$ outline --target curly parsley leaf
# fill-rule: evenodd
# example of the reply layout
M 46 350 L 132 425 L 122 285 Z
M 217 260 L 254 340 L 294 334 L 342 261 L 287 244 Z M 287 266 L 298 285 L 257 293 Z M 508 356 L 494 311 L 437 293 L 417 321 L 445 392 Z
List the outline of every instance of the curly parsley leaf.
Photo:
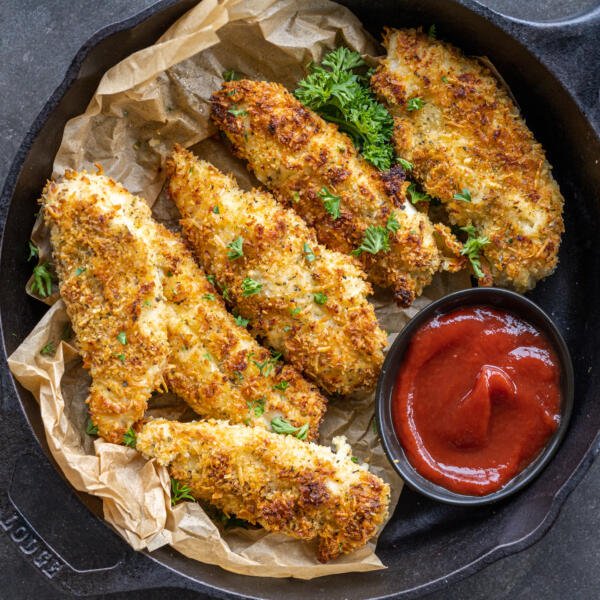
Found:
M 328 214 L 335 220 L 339 219 L 340 213 L 340 209 L 341 197 L 335 195 L 329 192 L 327 188 L 323 187 L 318 194 L 321 199 L 322 199 L 324 207 Z
M 470 225 L 469 226 L 461 227 L 460 230 L 466 232 L 468 236 L 467 240 L 464 244 L 460 253 L 468 258 L 475 274 L 477 278 L 483 278 L 484 274 L 481 268 L 480 257 L 480 252 L 482 248 L 490 243 L 489 237 L 483 236 L 478 236 L 477 232 L 474 226 Z
M 227 256 L 231 260 L 235 260 L 244 256 L 243 247 L 244 240 L 240 235 L 226 246 L 230 249 L 229 250 Z
M 243 296 L 250 296 L 256 294 L 260 292 L 263 286 L 262 284 L 256 281 L 249 277 L 246 277 L 242 282 L 241 287 Z
M 465 188 L 464 187 L 460 193 L 456 193 L 454 194 L 453 199 L 467 202 L 471 202 L 471 195 L 468 189 Z
M 393 119 L 385 107 L 377 101 L 369 87 L 368 74 L 365 70 L 366 64 L 358 53 L 341 46 L 325 56 L 320 65 L 312 64 L 306 77 L 299 82 L 294 94 L 304 105 L 320 114 L 325 120 L 335 123 L 352 138 L 354 144 L 366 159 L 379 169 L 390 169 L 393 157 L 393 148 L 390 142 L 393 129 Z M 357 73 L 357 68 L 363 72 Z
M 323 293 L 319 292 L 312 295 L 315 303 L 319 305 L 324 305 L 327 301 L 327 295 Z
M 290 385 L 288 381 L 283 380 L 273 386 L 273 389 L 279 390 L 285 392 L 289 386 Z
M 265 405 L 266 401 L 265 398 L 258 398 L 260 399 L 247 401 L 247 405 L 250 412 L 254 414 L 255 417 L 259 417 L 264 414 L 265 410 Z
M 400 228 L 400 224 L 397 219 L 395 213 L 391 213 L 391 214 L 388 218 L 386 225 L 386 229 L 390 232 L 392 233 L 396 233 Z
M 411 171 L 413 168 L 413 164 L 409 161 L 403 158 L 398 158 L 397 161 L 405 171 Z
M 359 257 L 364 251 L 372 254 L 376 254 L 381 251 L 389 251 L 390 247 L 389 242 L 389 231 L 383 227 L 379 226 L 369 226 L 365 231 L 362 243 L 359 247 L 353 250 L 352 254 Z
M 235 322 L 238 326 L 246 328 L 249 324 L 249 320 L 242 317 L 243 316 L 238 315 L 236 316 L 235 317 Z
M 430 201 L 431 197 L 425 192 L 420 192 L 417 188 L 416 184 L 412 183 L 407 189 L 412 204 L 416 204 L 422 201 Z
M 135 448 L 136 446 L 137 440 L 137 436 L 135 432 L 131 426 L 126 432 L 124 435 L 123 440 L 124 445 L 125 445 L 131 448 Z
M 422 109 L 425 104 L 425 101 L 419 97 L 412 97 L 407 103 L 407 110 L 410 112 L 416 111 Z

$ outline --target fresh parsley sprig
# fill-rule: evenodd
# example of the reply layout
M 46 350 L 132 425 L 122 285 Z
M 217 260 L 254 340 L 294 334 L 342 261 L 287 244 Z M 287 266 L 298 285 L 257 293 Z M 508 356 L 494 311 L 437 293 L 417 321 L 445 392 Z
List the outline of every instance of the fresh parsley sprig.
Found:
M 473 225 L 468 225 L 470 226 L 460 227 L 461 230 L 467 233 L 468 237 L 460 253 L 468 258 L 475 274 L 477 278 L 483 278 L 484 274 L 481 268 L 480 256 L 480 252 L 484 246 L 488 245 L 491 242 L 487 236 L 478 236 L 476 229 Z
M 244 256 L 243 247 L 244 240 L 243 237 L 239 236 L 228 244 L 227 246 L 229 249 L 227 256 L 229 260 L 235 260 Z
M 307 437 L 309 427 L 308 423 L 296 428 L 283 417 L 276 417 L 271 420 L 271 428 L 273 432 L 285 435 L 293 435 L 301 440 L 305 440 Z
M 364 157 L 376 167 L 383 170 L 391 168 L 393 156 L 393 148 L 390 142 L 393 128 L 393 119 L 385 107 L 377 101 L 369 87 L 368 74 L 365 70 L 366 64 L 359 54 L 344 47 L 340 47 L 326 55 L 320 64 L 312 64 L 309 68 L 309 74 L 299 82 L 294 94 L 305 106 L 317 112 L 326 120 L 337 124 L 340 129 L 348 134 Z M 357 73 L 360 68 L 363 72 Z
M 341 197 L 333 194 L 324 186 L 318 193 L 319 197 L 322 199 L 324 207 L 328 214 L 336 221 L 340 216 L 340 209 Z
M 389 240 L 389 230 L 380 226 L 369 226 L 365 231 L 362 243 L 359 247 L 352 251 L 353 256 L 360 256 L 363 252 L 367 252 L 371 254 L 376 254 L 381 251 L 389 251 L 390 247 Z
M 246 277 L 242 282 L 241 287 L 243 296 L 250 296 L 256 294 L 260 292 L 263 286 L 261 283 L 256 281 L 249 277 Z
M 131 448 L 135 448 L 136 446 L 137 440 L 137 436 L 135 432 L 131 426 L 125 433 L 123 439 L 123 444 Z
M 52 292 L 52 287 L 53 277 L 48 267 L 47 263 L 42 263 L 33 268 L 33 280 L 30 287 L 32 292 L 43 298 L 49 297 Z

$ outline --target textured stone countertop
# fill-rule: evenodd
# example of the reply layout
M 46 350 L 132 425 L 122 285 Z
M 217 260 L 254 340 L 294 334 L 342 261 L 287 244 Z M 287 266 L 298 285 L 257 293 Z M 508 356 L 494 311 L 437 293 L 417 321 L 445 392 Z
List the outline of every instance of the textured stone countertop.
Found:
M 71 60 L 81 45 L 98 29 L 130 16 L 152 5 L 154 0 L 1 0 L 0 19 L 3 31 L 0 40 L 0 129 L 3 133 L 1 140 L 0 182 L 4 180 L 15 152 L 36 115 L 61 80 Z M 600 461 L 596 461 L 581 483 L 567 500 L 555 524 L 540 542 L 517 554 L 498 561 L 473 576 L 428 597 L 436 600 L 475 599 L 591 599 L 600 596 Z M 5 535 L 0 535 L 0 598 L 15 600 L 71 598 L 70 594 L 61 592 L 47 582 L 42 575 L 28 564 Z M 487 0 L 482 3 L 496 10 L 518 17 L 545 20 L 572 16 L 599 4 L 594 0 L 537 0 L 531 3 L 520 0 Z M 136 600 L 203 598 L 195 592 L 164 589 L 151 592 L 133 592 L 109 595 L 101 598 Z

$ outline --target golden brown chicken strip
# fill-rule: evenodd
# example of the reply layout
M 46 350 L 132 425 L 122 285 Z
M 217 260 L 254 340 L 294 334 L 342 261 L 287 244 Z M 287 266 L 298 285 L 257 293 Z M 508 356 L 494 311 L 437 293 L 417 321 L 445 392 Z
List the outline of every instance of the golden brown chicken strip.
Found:
M 177 148 L 167 166 L 170 176 L 169 193 L 182 214 L 182 226 L 198 257 L 226 292 L 226 297 L 244 317 L 250 320 L 251 331 L 329 392 L 344 394 L 374 387 L 383 361 L 383 349 L 387 342 L 385 334 L 378 326 L 374 310 L 366 298 L 371 291 L 364 274 L 352 258 L 329 250 L 317 243 L 314 232 L 292 211 L 284 208 L 268 193 L 257 190 L 245 192 L 238 187 L 234 179 L 185 150 Z
M 125 432 L 144 415 L 147 401 L 153 390 L 160 385 L 167 362 L 168 351 L 166 329 L 162 319 L 161 282 L 154 265 L 156 261 L 154 249 L 145 242 L 153 225 L 148 206 L 115 182 L 101 175 L 69 172 L 58 181 L 48 183 L 41 198 L 45 221 L 50 228 L 54 259 L 60 282 L 60 293 L 65 303 L 85 366 L 90 372 L 92 380 L 88 402 L 92 420 L 103 438 L 114 443 L 122 443 Z
M 389 486 L 362 466 L 352 462 L 347 444 L 336 453 L 325 447 L 301 442 L 293 436 L 270 433 L 258 428 L 251 428 L 215 421 L 180 423 L 161 419 L 147 423 L 137 439 L 137 449 L 148 457 L 156 458 L 160 464 L 168 467 L 171 477 L 188 486 L 195 498 L 215 505 L 226 513 L 259 525 L 271 532 L 280 532 L 298 539 L 318 541 L 318 560 L 325 562 L 364 546 L 385 520 L 389 503 Z
M 441 225 L 435 228 L 424 213 L 418 212 L 406 198 L 407 185 L 401 168 L 382 174 L 359 155 L 349 137 L 305 107 L 280 84 L 244 80 L 225 83 L 212 97 L 212 116 L 217 125 L 228 137 L 238 155 L 246 160 L 258 179 L 276 194 L 278 199 L 295 210 L 309 225 L 315 228 L 319 241 L 330 248 L 346 254 L 358 254 L 371 282 L 392 289 L 399 304 L 408 306 L 431 280 L 434 273 L 451 265 L 443 256 L 436 243 L 436 235 L 451 237 L 448 230 Z
M 541 146 L 535 141 L 507 92 L 487 68 L 475 59 L 465 57 L 457 48 L 429 36 L 419 30 L 387 30 L 384 41 L 388 54 L 371 80 L 373 88 L 389 105 L 395 119 L 395 144 L 398 155 L 414 164 L 413 174 L 429 194 L 438 198 L 445 204 L 451 223 L 463 226 L 474 226 L 478 234 L 487 237 L 490 243 L 482 248 L 495 282 L 523 292 L 554 271 L 563 227 L 562 214 L 563 200 Z
M 165 377 L 169 388 L 186 401 L 199 416 L 227 419 L 234 423 L 242 423 L 270 429 L 273 419 L 284 419 L 291 425 L 303 431 L 302 438 L 310 440 L 318 438 L 318 428 L 324 413 L 326 401 L 315 386 L 306 381 L 292 366 L 283 364 L 266 349 L 258 344 L 244 328 L 237 324 L 233 316 L 227 312 L 221 298 L 195 261 L 180 236 L 172 233 L 157 223 L 152 242 L 159 249 L 159 260 L 165 300 L 165 318 L 170 349 L 169 364 Z

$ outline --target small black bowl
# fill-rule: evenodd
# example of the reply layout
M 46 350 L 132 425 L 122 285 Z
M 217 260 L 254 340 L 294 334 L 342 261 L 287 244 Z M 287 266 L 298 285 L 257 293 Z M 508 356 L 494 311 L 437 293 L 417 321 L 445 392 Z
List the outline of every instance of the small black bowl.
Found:
M 420 311 L 397 336 L 388 353 L 380 375 L 376 395 L 376 416 L 383 447 L 390 462 L 408 486 L 426 496 L 445 503 L 464 506 L 477 506 L 492 503 L 507 497 L 524 487 L 537 476 L 555 453 L 567 429 L 573 406 L 574 386 L 573 367 L 568 349 L 559 331 L 544 311 L 526 297 L 511 291 L 499 288 L 471 288 L 450 294 L 430 304 Z M 405 353 L 414 334 L 434 317 L 451 312 L 457 309 L 473 305 L 497 308 L 511 313 L 530 323 L 546 336 L 554 348 L 561 366 L 561 418 L 560 425 L 539 455 L 526 467 L 499 490 L 483 496 L 467 495 L 453 492 L 431 481 L 419 474 L 409 461 L 394 430 L 392 412 L 392 402 L 396 378 Z

